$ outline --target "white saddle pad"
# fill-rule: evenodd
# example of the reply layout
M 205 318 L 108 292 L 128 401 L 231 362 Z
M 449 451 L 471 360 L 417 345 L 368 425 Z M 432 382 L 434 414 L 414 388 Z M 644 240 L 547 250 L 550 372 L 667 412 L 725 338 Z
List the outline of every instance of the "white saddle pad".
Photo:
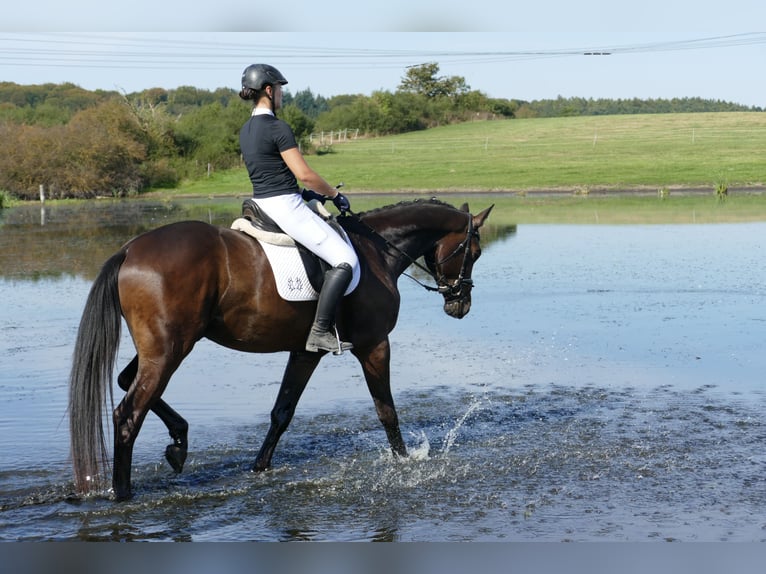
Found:
M 284 239 L 277 239 L 270 234 L 264 236 L 262 231 L 252 226 L 248 220 L 241 218 L 234 221 L 231 228 L 244 232 L 258 240 L 265 252 L 274 274 L 278 292 L 283 299 L 290 301 L 309 301 L 318 299 L 318 293 L 311 285 L 298 250 L 294 243 L 289 241 L 285 245 Z M 357 265 L 353 270 L 352 280 L 344 294 L 349 295 L 358 285 L 360 277 L 360 269 Z M 348 237 L 344 234 L 344 239 L 350 244 Z M 277 240 L 279 244 L 273 243 L 272 240 Z M 287 238 L 285 236 L 277 235 L 277 237 Z

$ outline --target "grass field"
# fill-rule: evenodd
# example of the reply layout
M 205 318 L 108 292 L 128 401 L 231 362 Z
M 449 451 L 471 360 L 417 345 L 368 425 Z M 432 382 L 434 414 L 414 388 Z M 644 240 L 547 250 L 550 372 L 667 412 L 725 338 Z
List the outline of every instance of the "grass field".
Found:
M 333 153 L 311 158 L 313 165 L 331 181 L 343 180 L 355 189 L 384 191 L 429 189 L 471 191 L 475 190 L 528 191 L 543 189 L 617 189 L 679 187 L 713 187 L 722 180 L 732 186 L 754 186 L 766 183 L 766 113 L 720 113 L 716 114 L 682 114 L 534 119 L 474 122 L 384 138 L 354 141 L 333 146 Z
M 598 190 L 646 190 L 690 188 L 713 190 L 722 181 L 731 188 L 766 186 L 766 113 L 744 112 L 738 113 L 670 114 L 478 121 L 394 136 L 353 140 L 332 145 L 329 153 L 308 156 L 309 163 L 330 182 L 345 181 L 348 191 L 404 192 L 417 191 L 492 191 L 533 192 L 539 190 L 585 191 Z M 221 193 L 250 188 L 243 168 L 232 173 L 217 174 L 208 181 L 185 184 L 179 191 L 190 192 L 218 187 Z
M 596 223 L 766 221 L 766 194 L 761 193 L 766 185 L 766 113 L 748 112 L 740 113 L 669 114 L 479 121 L 394 136 L 353 140 L 334 144 L 326 153 L 306 157 L 310 164 L 331 183 L 343 181 L 357 211 L 392 201 L 386 194 L 399 194 L 406 198 L 435 196 L 457 203 L 469 198 L 473 207 L 481 194 L 493 194 L 485 200 L 499 204 L 492 219 L 511 217 L 514 223 L 549 222 Z M 208 179 L 186 183 L 169 193 L 187 195 L 250 195 L 250 184 L 244 167 L 214 174 Z M 720 184 L 729 188 L 727 201 L 717 201 L 715 190 Z M 384 194 L 378 197 L 364 197 L 371 193 Z M 666 198 L 658 198 L 660 189 Z

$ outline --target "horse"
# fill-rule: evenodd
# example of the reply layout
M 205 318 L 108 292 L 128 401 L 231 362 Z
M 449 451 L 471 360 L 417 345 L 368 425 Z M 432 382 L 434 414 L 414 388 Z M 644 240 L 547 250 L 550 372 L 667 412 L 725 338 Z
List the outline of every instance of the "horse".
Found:
M 188 422 L 161 398 L 170 378 L 201 337 L 229 348 L 250 353 L 289 352 L 278 395 L 270 415 L 270 426 L 251 469 L 261 472 L 270 468 L 275 447 L 291 421 L 302 393 L 325 352 L 307 352 L 304 345 L 315 313 L 316 301 L 287 302 L 277 293 L 274 274 L 259 242 L 242 232 L 195 220 L 167 224 L 132 238 L 104 263 L 88 294 L 76 337 L 69 382 L 70 443 L 76 493 L 84 494 L 107 487 L 109 462 L 102 414 L 112 396 L 113 374 L 124 319 L 137 353 L 116 378 L 125 395 L 113 411 L 112 497 L 118 501 L 132 498 L 131 473 L 133 446 L 149 410 L 166 425 L 173 443 L 166 446 L 165 458 L 176 473 L 181 472 L 188 452 Z M 460 209 L 435 199 L 407 201 L 361 213 L 345 213 L 335 218 L 359 255 L 361 274 L 358 286 L 339 305 L 335 324 L 341 339 L 353 343 L 352 355 L 359 361 L 378 416 L 394 456 L 407 457 L 390 386 L 390 335 L 397 321 L 401 298 L 396 282 L 411 264 L 417 265 L 432 277 L 437 286 L 424 286 L 441 294 L 446 315 L 460 319 L 471 310 L 472 269 L 481 252 L 479 231 L 494 205 L 473 216 L 465 203 Z

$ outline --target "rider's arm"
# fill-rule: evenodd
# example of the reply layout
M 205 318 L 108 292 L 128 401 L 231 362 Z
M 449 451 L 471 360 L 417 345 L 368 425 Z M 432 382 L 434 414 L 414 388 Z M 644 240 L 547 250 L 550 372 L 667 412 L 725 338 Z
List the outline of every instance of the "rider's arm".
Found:
M 289 168 L 295 176 L 305 187 L 333 199 L 338 193 L 336 189 L 325 181 L 321 176 L 308 165 L 298 148 L 292 148 L 281 152 L 282 157 Z

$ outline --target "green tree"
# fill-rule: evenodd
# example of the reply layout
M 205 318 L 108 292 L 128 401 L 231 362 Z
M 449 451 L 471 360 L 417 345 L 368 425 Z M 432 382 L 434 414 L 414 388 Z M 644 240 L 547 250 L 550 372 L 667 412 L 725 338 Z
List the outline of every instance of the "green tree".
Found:
M 520 106 L 519 102 L 517 102 L 505 99 L 490 99 L 488 102 L 488 110 L 492 113 L 503 117 L 510 118 L 515 117 L 516 113 Z
M 327 99 L 319 95 L 315 96 L 310 89 L 308 89 L 297 92 L 290 102 L 286 102 L 286 104 L 293 104 L 303 112 L 308 118 L 316 119 L 320 113 L 327 111 L 329 107 Z
M 110 195 L 123 195 L 139 192 L 145 185 L 140 165 L 147 159 L 145 131 L 127 106 L 115 99 L 77 113 L 65 129 L 66 145 L 60 146 L 59 175 L 51 185 L 79 196 Z
M 175 129 L 176 120 L 168 112 L 168 92 L 158 88 L 154 88 L 139 93 L 124 96 L 123 102 L 134 116 L 144 135 L 149 161 L 162 157 L 178 155 L 178 146 L 176 142 Z
M 311 134 L 316 123 L 296 104 L 291 104 L 282 108 L 280 112 L 280 116 L 291 128 L 297 140 L 302 148 L 306 148 L 310 134 Z
M 224 106 L 217 102 L 197 108 L 182 116 L 176 123 L 175 134 L 182 156 L 188 160 L 192 160 L 204 170 L 207 170 L 207 163 L 219 168 L 231 167 L 239 161 L 239 131 L 247 116 L 247 106 L 243 103 Z
M 463 77 L 457 76 L 446 77 L 444 76 L 438 77 L 439 67 L 437 63 L 432 62 L 416 66 L 409 67 L 399 86 L 399 91 L 416 93 L 429 98 L 445 97 L 450 98 L 455 98 L 468 92 L 470 88 Z

